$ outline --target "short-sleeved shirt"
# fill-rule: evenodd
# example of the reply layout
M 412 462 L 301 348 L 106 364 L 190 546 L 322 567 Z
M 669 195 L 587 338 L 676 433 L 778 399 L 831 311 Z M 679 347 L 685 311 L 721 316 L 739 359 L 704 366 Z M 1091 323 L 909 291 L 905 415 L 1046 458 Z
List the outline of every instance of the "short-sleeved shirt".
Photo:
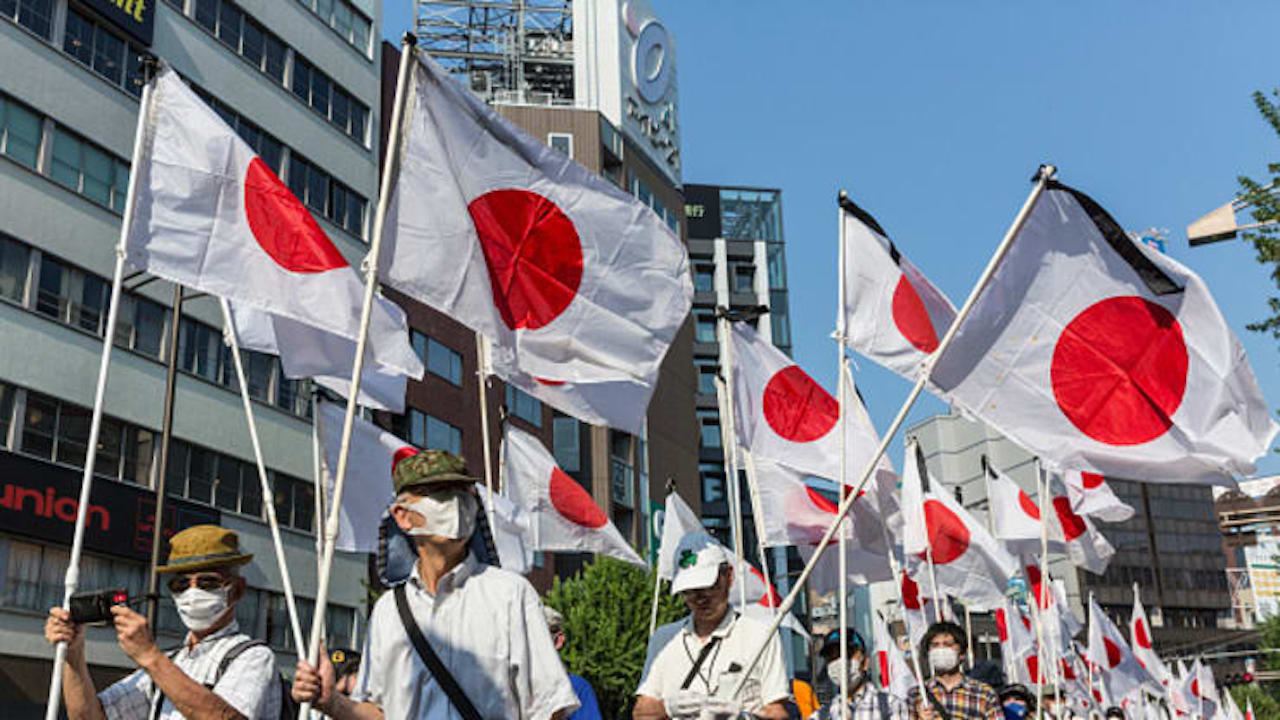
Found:
M 746 711 L 758 712 L 766 705 L 790 698 L 790 683 L 787 675 L 780 639 L 765 624 L 730 610 L 707 638 L 707 643 L 719 637 L 718 645 L 711 650 L 688 689 L 711 696 L 738 700 Z M 636 694 L 662 700 L 676 695 L 705 643 L 693 632 L 692 617 L 659 627 L 649 641 L 645 670 Z M 767 638 L 768 643 L 738 698 L 730 698 L 755 652 Z
M 212 685 L 212 691 L 246 718 L 276 718 L 280 713 L 281 685 L 274 653 L 266 645 L 255 646 L 241 652 L 228 666 L 220 679 L 214 684 L 218 666 L 227 652 L 252 639 L 239 631 L 238 623 L 234 621 L 191 646 L 185 644 L 171 658 L 175 665 L 194 681 L 206 686 Z M 147 672 L 138 670 L 98 693 L 108 720 L 149 720 L 160 693 Z M 166 697 L 158 715 L 161 720 L 177 720 L 183 717 Z
M 597 698 L 591 684 L 584 677 L 570 673 L 569 678 L 580 704 L 579 709 L 569 716 L 567 720 L 602 720 Z
M 865 682 L 862 687 L 854 694 L 854 698 L 849 704 L 848 720 L 900 720 L 906 716 L 902 701 L 886 692 Z M 832 720 L 839 717 L 838 709 L 833 704 L 815 711 L 808 720 Z
M 949 692 L 938 678 L 932 678 L 925 684 L 926 690 L 939 700 L 954 720 L 1003 720 L 1004 716 L 1003 709 L 997 694 L 991 686 L 969 677 L 965 677 Z M 912 720 L 920 718 L 920 695 L 918 686 L 912 686 L 908 696 L 908 717 Z M 934 718 L 939 717 L 935 709 Z
M 559 710 L 574 710 L 580 705 L 551 638 L 537 593 L 525 578 L 509 571 L 480 563 L 469 553 L 466 559 L 439 579 L 435 596 L 428 592 L 415 565 L 405 589 L 408 605 L 422 633 L 483 718 L 546 720 Z M 410 641 L 397 610 L 393 591 L 380 596 L 372 613 L 353 700 L 376 704 L 387 718 L 425 718 L 447 720 L 462 719 Z

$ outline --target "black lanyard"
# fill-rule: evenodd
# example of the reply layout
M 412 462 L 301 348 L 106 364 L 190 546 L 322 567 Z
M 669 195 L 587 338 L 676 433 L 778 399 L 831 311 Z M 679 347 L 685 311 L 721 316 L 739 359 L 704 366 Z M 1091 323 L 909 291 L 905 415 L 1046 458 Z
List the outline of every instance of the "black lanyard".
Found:
M 731 633 L 739 616 L 735 610 L 733 620 L 723 636 L 713 635 L 702 648 L 695 659 L 687 644 L 688 635 L 682 635 L 682 645 L 687 655 L 693 664 L 680 686 L 681 690 L 688 689 L 695 677 L 701 678 L 709 695 L 714 695 L 716 690 L 711 687 L 711 678 L 714 674 L 715 661 L 722 646 L 721 641 Z M 701 668 L 709 655 L 711 655 L 711 659 L 706 676 L 702 674 Z

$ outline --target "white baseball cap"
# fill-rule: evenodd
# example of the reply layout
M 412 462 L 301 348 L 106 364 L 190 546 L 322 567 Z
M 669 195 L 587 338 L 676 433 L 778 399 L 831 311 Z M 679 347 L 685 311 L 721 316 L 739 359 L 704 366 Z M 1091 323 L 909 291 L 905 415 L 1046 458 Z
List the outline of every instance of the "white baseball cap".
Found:
M 714 585 L 717 580 L 721 565 L 730 563 L 722 545 L 705 532 L 691 532 L 682 537 L 676 548 L 675 559 L 675 573 L 673 578 L 671 591 L 674 595 L 687 590 L 703 589 Z

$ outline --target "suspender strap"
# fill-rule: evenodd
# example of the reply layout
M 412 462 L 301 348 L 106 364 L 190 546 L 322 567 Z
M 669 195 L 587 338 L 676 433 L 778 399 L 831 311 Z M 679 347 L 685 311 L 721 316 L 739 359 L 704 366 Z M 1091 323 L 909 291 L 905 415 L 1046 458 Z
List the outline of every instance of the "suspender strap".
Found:
M 451 673 L 432 648 L 413 617 L 409 607 L 404 583 L 396 586 L 394 590 L 396 606 L 403 625 L 413 646 L 454 707 L 465 720 L 483 720 L 481 716 Z
M 681 684 L 680 690 L 688 689 L 695 677 L 697 677 L 701 667 L 714 648 L 721 640 L 721 636 L 713 636 L 701 649 L 693 665 Z
M 931 704 L 943 720 L 952 720 L 952 717 L 950 713 L 932 691 L 926 686 L 925 688 L 925 692 Z

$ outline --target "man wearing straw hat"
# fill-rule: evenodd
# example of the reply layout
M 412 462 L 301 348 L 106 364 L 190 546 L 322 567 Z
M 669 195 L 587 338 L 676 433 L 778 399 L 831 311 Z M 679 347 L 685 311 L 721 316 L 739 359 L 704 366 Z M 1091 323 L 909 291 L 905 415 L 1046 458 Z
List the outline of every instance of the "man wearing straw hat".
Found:
M 246 584 L 238 569 L 253 557 L 240 551 L 236 532 L 213 525 L 197 525 L 184 530 L 171 537 L 168 564 L 157 568 L 158 573 L 169 575 L 168 586 L 181 621 L 189 631 L 182 646 L 169 654 L 158 649 L 145 617 L 123 604 L 111 607 L 112 620 L 121 648 L 140 669 L 97 694 L 86 663 L 84 626 L 73 623 L 67 609 L 51 608 L 44 633 L 49 644 L 68 643 L 62 691 L 67 714 L 72 720 L 107 718 L 115 719 L 240 718 L 274 718 L 280 713 L 281 693 L 274 653 L 264 644 L 241 633 L 235 618 L 235 606 L 244 595 Z
M 427 450 L 399 461 L 392 473 L 396 499 L 391 512 L 398 526 L 413 539 L 418 558 L 408 580 L 383 594 L 374 605 L 355 689 L 350 698 L 334 691 L 334 670 L 324 655 L 319 671 L 303 659 L 298 664 L 291 695 L 297 702 L 312 702 L 318 710 L 339 719 L 547 720 L 564 716 L 578 708 L 579 702 L 555 648 L 536 592 L 525 577 L 481 562 L 466 548 L 476 525 L 479 504 L 462 459 L 441 450 Z

